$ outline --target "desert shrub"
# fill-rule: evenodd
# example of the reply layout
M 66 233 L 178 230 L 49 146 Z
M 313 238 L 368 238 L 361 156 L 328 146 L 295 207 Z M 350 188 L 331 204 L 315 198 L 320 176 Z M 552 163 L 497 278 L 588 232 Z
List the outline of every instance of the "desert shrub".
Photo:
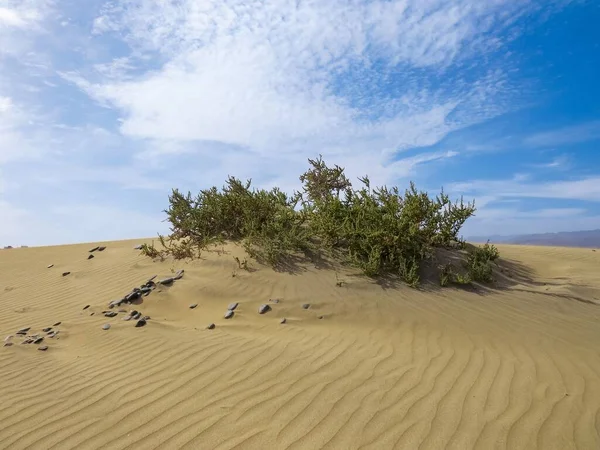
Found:
M 499 258 L 499 251 L 495 246 L 491 245 L 490 246 L 489 241 L 482 247 L 477 247 L 473 250 L 469 252 L 466 263 L 467 270 L 472 280 L 482 282 L 491 282 L 493 279 L 493 269 L 491 263 Z
M 275 266 L 297 252 L 326 251 L 359 268 L 368 276 L 378 276 L 385 273 L 398 275 L 413 287 L 419 283 L 422 262 L 432 257 L 435 247 L 455 248 L 465 244 L 459 236 L 460 228 L 475 211 L 475 203 L 464 203 L 462 199 L 452 202 L 444 192 L 432 199 L 427 193 L 418 191 L 413 183 L 403 194 L 397 187 L 371 187 L 368 177 L 359 178 L 360 186 L 355 190 L 340 166 L 328 167 L 320 156 L 316 159 L 309 159 L 309 169 L 300 176 L 302 190 L 290 196 L 276 188 L 269 190 L 259 190 L 251 188 L 251 179 L 244 183 L 231 176 L 221 190 L 214 187 L 200 191 L 196 197 L 173 190 L 169 198 L 169 208 L 165 211 L 171 224 L 171 233 L 167 243 L 161 235 L 164 250 L 175 257 L 189 257 L 210 244 L 227 240 L 240 242 L 251 257 Z

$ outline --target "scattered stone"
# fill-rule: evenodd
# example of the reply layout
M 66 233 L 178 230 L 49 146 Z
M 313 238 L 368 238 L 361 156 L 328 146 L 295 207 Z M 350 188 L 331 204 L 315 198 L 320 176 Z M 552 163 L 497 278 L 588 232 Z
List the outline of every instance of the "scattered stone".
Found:
M 125 321 L 129 321 L 133 318 L 132 317 L 128 315 L 128 316 L 123 317 L 122 321 L 123 320 Z
M 272 309 L 271 308 L 269 305 L 265 304 L 264 304 L 260 306 L 258 310 L 259 314 L 264 314 Z
M 274 299 L 269 299 L 269 301 L 276 304 L 280 303 L 280 299 L 278 298 Z
M 140 319 L 142 314 L 140 313 L 142 312 L 136 312 L 133 316 L 132 314 L 132 319 L 136 320 Z
M 110 318 L 114 317 L 118 315 L 118 313 L 114 311 L 108 311 L 110 312 L 105 312 L 104 315 L 105 317 L 109 317 Z
M 89 250 L 90 253 L 92 253 L 98 250 L 99 249 L 98 245 L 97 247 L 95 247 Z
M 126 313 L 127 311 L 126 309 L 122 308 L 121 308 L 117 311 L 120 313 Z
M 135 326 L 136 327 L 142 327 L 146 325 L 146 321 L 145 319 L 142 319 L 138 320 Z
M 164 285 L 168 285 L 173 283 L 175 279 L 174 277 L 169 277 L 159 281 L 158 283 Z
M 42 342 L 44 339 L 44 337 L 38 337 L 33 340 L 34 345 L 35 344 L 38 344 Z
M 182 278 L 184 273 L 184 271 L 183 269 L 179 269 L 181 270 L 177 271 L 176 275 L 174 277 L 175 280 L 178 280 Z
M 303 310 L 304 308 L 305 310 L 310 308 L 310 304 L 303 304 L 302 306 Z
M 285 324 L 287 322 L 286 318 L 282 318 L 280 322 L 280 324 Z
M 32 328 L 30 327 L 24 327 L 26 328 L 22 328 L 17 331 L 16 334 L 25 334 Z
M 12 340 L 13 336 L 14 335 L 9 335 L 4 338 L 4 342 L 8 342 Z
M 46 351 L 48 350 L 48 346 L 44 346 L 46 345 L 38 347 L 38 350 L 41 351 Z
M 143 317 L 142 319 L 147 321 L 151 320 L 151 317 L 149 316 L 143 316 Z
M 233 317 L 234 315 L 234 311 L 230 310 L 229 310 L 225 313 L 224 317 L 225 319 L 229 319 Z
M 23 342 L 22 340 L 22 344 L 30 344 L 34 341 L 33 340 L 32 338 L 29 338 L 25 339 Z
M 207 329 L 211 330 L 215 328 L 215 324 L 213 323 L 212 323 L 208 325 L 207 328 Z
M 113 308 L 121 305 L 123 301 L 123 299 L 118 299 L 120 300 L 115 300 L 110 302 L 108 305 L 108 306 L 111 310 Z
M 322 320 L 323 318 L 324 320 L 324 316 L 320 315 L 322 316 L 318 316 L 318 319 Z
M 55 327 L 61 325 L 61 322 L 60 321 L 55 323 L 54 322 L 53 327 Z
M 51 264 L 47 266 L 47 268 L 51 268 L 55 265 L 53 264 Z
M 147 297 L 150 293 L 152 291 L 147 291 L 146 293 L 145 291 L 143 295 Z
M 84 305 L 83 310 L 89 309 L 88 308 L 91 306 L 89 304 L 85 306 Z
M 92 316 L 96 313 L 94 312 L 92 312 L 91 311 L 90 316 Z
M 136 250 L 141 250 L 143 247 L 141 244 L 136 246 L 133 248 Z
M 63 277 L 68 275 L 72 272 L 66 271 L 68 272 L 63 272 L 62 275 Z
M 10 342 L 6 342 L 2 345 L 5 347 L 9 347 L 13 345 L 13 342 L 12 342 L 8 341 Z
M 42 329 L 43 332 L 47 332 L 46 333 L 51 331 L 53 329 L 50 327 L 49 327 Z
M 192 303 L 194 304 L 190 304 L 189 307 L 190 309 L 194 309 L 199 305 L 196 303 Z
M 94 258 L 94 255 L 93 254 L 89 254 L 87 259 L 89 260 Z
M 111 327 L 111 325 L 107 323 L 106 325 L 105 323 L 102 327 L 103 330 L 109 330 Z
M 48 333 L 48 337 L 51 338 L 52 338 L 56 337 L 59 333 L 59 331 L 52 331 Z
M 234 311 L 238 307 L 239 303 L 235 302 L 230 304 L 229 303 L 228 310 L 230 311 Z
M 124 299 L 124 301 L 130 303 L 140 298 L 142 294 L 140 290 L 134 290 L 134 291 L 127 295 Z
M 106 248 L 106 246 L 101 246 L 96 249 L 100 252 L 104 251 Z

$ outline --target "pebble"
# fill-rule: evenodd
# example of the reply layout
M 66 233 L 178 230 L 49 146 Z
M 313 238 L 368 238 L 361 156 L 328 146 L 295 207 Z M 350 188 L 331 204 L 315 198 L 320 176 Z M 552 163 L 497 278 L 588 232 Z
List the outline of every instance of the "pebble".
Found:
M 132 319 L 132 317 L 130 316 L 126 316 L 121 320 L 128 321 Z
M 68 275 L 72 272 L 63 272 L 62 275 L 63 277 Z
M 9 335 L 4 338 L 4 342 L 9 342 L 13 337 L 13 335 Z
M 194 309 L 199 305 L 195 303 L 191 304 L 189 306 L 190 309 Z
M 136 250 L 141 250 L 143 247 L 141 244 L 136 246 L 133 248 Z
M 103 330 L 109 330 L 111 327 L 111 325 L 109 324 L 104 324 L 102 327 Z
M 91 306 L 89 304 L 85 306 L 84 305 L 83 310 L 89 309 L 88 308 Z
M 213 323 L 212 323 L 208 325 L 207 329 L 211 330 L 215 328 L 215 324 Z
M 59 333 L 59 331 L 53 331 L 49 333 L 48 332 L 48 337 L 51 338 L 52 338 L 56 337 Z
M 52 325 L 55 327 L 61 325 L 61 322 L 60 321 L 55 323 Z
M 37 337 L 33 342 L 34 344 L 38 344 L 42 342 L 44 339 L 44 337 Z
M 228 310 L 233 311 L 238 307 L 239 303 L 235 302 L 230 304 L 229 303 Z
M 182 278 L 184 273 L 184 271 L 183 269 L 179 269 L 181 270 L 177 271 L 176 276 L 175 274 L 174 279 L 178 280 Z
M 136 327 L 142 327 L 146 325 L 146 321 L 145 319 L 142 319 L 138 320 L 135 326 Z
M 106 246 L 99 246 L 97 250 L 101 252 L 105 250 L 106 248 Z
M 287 322 L 286 318 L 282 318 L 280 322 L 280 324 L 285 324 Z
M 48 346 L 41 346 L 37 348 L 39 349 L 37 350 L 42 351 L 46 351 L 48 350 Z
M 89 250 L 90 253 L 97 251 L 99 249 L 98 245 L 97 247 L 95 247 Z
M 125 309 L 121 308 L 117 311 L 120 313 L 125 313 L 128 311 Z
M 322 316 L 318 316 L 318 319 L 322 320 L 323 318 L 324 320 L 324 316 L 320 315 Z
M 52 330 L 52 329 L 51 327 L 47 327 L 47 328 L 42 329 L 42 331 L 47 333 L 48 332 Z
M 173 277 L 169 277 L 159 281 L 158 283 L 161 284 L 165 285 L 172 284 L 174 282 L 175 278 Z
M 90 254 L 87 259 L 89 260 L 90 259 L 94 258 L 94 255 L 92 254 Z
M 16 333 L 19 334 L 23 334 L 28 332 L 31 328 L 32 327 L 27 327 L 19 329 Z
M 51 264 L 47 266 L 47 268 L 51 268 L 55 265 L 53 264 Z
M 230 310 L 229 310 L 225 313 L 224 318 L 227 319 L 232 318 L 234 315 L 234 311 Z
M 142 314 L 140 313 L 142 312 L 137 312 L 136 314 L 132 315 L 132 319 L 136 320 L 140 319 Z
M 5 342 L 3 345 L 3 346 L 8 347 L 12 346 L 14 344 L 11 342 Z
M 305 310 L 310 308 L 310 304 L 303 304 L 302 306 L 303 310 L 304 308 Z
M 104 315 L 106 317 L 110 317 L 108 318 L 114 317 L 118 315 L 118 313 L 114 311 L 109 311 L 111 312 L 105 312 Z
M 264 304 L 260 306 L 258 310 L 259 314 L 263 314 L 271 310 L 271 307 L 269 305 L 265 304 Z
M 280 303 L 280 299 L 278 298 L 274 299 L 269 299 L 270 302 L 275 303 L 275 304 Z

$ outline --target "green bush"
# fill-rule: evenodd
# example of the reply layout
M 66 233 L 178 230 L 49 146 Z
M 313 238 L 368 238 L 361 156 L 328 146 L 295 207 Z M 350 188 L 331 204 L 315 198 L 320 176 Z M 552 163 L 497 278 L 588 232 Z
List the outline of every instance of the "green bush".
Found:
M 303 190 L 290 196 L 275 188 L 269 190 L 251 189 L 251 179 L 244 183 L 230 176 L 221 191 L 214 187 L 203 190 L 195 197 L 184 195 L 175 189 L 169 197 L 169 208 L 165 211 L 171 224 L 171 233 L 168 244 L 161 235 L 164 251 L 176 257 L 193 257 L 208 245 L 226 240 L 240 242 L 252 258 L 275 266 L 297 252 L 326 251 L 359 268 L 368 276 L 396 274 L 413 287 L 419 283 L 422 261 L 432 258 L 435 247 L 458 248 L 465 244 L 458 235 L 464 222 L 475 213 L 474 203 L 464 203 L 462 199 L 452 202 L 444 192 L 432 199 L 427 193 L 417 191 L 413 182 L 402 195 L 397 187 L 371 188 L 368 177 L 360 178 L 361 186 L 355 190 L 340 166 L 328 167 L 320 156 L 316 160 L 309 159 L 309 169 L 300 176 Z
M 477 247 L 472 251 L 469 252 L 466 263 L 469 274 L 472 280 L 482 282 L 489 282 L 493 281 L 493 269 L 491 263 L 499 258 L 499 251 L 495 246 L 491 245 L 490 246 L 489 241 L 482 247 Z

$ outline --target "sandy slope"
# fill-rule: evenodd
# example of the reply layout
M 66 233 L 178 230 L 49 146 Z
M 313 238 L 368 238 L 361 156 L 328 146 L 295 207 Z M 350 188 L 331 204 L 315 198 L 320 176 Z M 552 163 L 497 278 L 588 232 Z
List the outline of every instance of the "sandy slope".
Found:
M 28 325 L 36 332 L 61 320 L 59 339 L 45 339 L 48 351 L 37 351 L 35 345 L 0 346 L 0 447 L 14 449 L 162 448 L 211 449 L 251 448 L 256 449 L 471 449 L 600 449 L 600 250 L 500 246 L 508 261 L 500 290 L 469 292 L 453 289 L 416 291 L 402 286 L 381 286 L 346 272 L 307 266 L 294 273 L 276 273 L 267 267 L 233 276 L 235 248 L 228 254 L 207 254 L 205 260 L 188 264 L 154 263 L 133 251 L 134 241 L 107 243 L 108 249 L 87 261 L 89 245 L 0 250 L 0 338 Z M 111 302 L 153 275 L 166 276 L 184 267 L 185 277 L 162 292 L 154 292 L 135 308 L 152 317 L 145 328 L 118 318 L 106 319 L 99 313 Z M 258 315 L 258 306 L 273 297 L 283 298 L 268 314 Z M 229 302 L 241 302 L 233 320 L 222 319 Z M 105 322 L 113 325 L 107 332 L 100 328 Z M 217 323 L 214 331 L 204 328 L 211 322 Z M 337 288 L 337 278 L 346 282 Z

